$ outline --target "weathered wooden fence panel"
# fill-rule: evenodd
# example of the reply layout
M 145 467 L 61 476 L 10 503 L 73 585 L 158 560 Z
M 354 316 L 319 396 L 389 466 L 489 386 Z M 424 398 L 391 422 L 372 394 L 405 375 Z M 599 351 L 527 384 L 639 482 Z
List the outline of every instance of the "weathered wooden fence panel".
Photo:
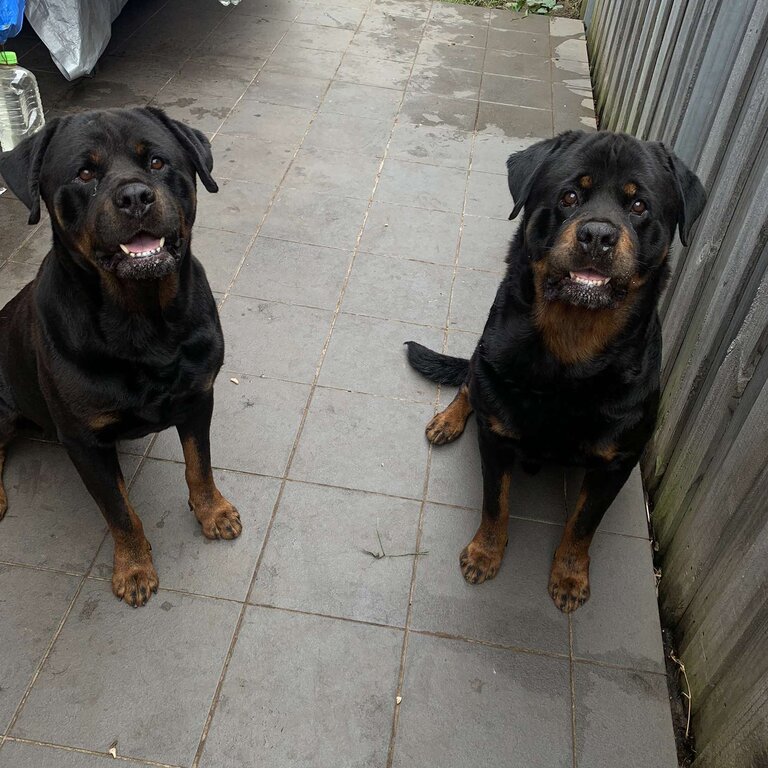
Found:
M 697 172 L 708 190 L 709 202 L 687 250 L 676 244 L 670 284 L 661 305 L 664 333 L 663 391 L 657 431 L 644 460 L 644 478 L 653 503 L 654 523 L 662 554 L 661 606 L 666 622 L 675 629 L 691 683 L 697 748 L 696 768 L 724 768 L 763 765 L 768 756 L 768 353 L 768 0 L 588 0 L 584 16 L 600 127 L 628 132 L 645 139 L 663 141 Z

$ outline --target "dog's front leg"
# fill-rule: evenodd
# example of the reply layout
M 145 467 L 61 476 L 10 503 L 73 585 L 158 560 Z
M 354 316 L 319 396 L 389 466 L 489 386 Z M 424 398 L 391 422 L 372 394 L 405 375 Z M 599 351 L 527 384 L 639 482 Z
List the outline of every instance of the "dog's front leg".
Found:
M 575 510 L 566 523 L 566 527 L 553 559 L 549 583 L 549 592 L 557 607 L 566 614 L 574 611 L 586 602 L 590 595 L 589 572 L 589 546 L 603 516 L 627 480 L 636 463 L 623 463 L 618 468 L 590 470 L 586 472 Z
M 114 542 L 114 555 L 112 589 L 115 595 L 135 607 L 144 605 L 158 588 L 158 577 L 152 562 L 151 547 L 143 532 L 143 527 L 128 498 L 125 483 L 114 447 L 94 447 L 63 439 L 65 447 L 87 488 L 97 503 L 109 526 Z
M 233 539 L 239 536 L 242 530 L 242 526 L 239 514 L 236 508 L 222 496 L 215 484 L 211 468 L 210 445 L 210 427 L 213 409 L 213 394 L 209 393 L 192 409 L 190 417 L 177 427 L 183 450 L 186 467 L 185 475 L 189 491 L 189 505 L 202 527 L 203 534 L 210 539 Z
M 481 523 L 474 537 L 460 555 L 460 567 L 465 579 L 472 584 L 478 584 L 495 576 L 499 570 L 508 539 L 509 501 L 510 475 L 514 459 L 510 450 L 479 421 L 478 426 L 478 438 L 481 457 L 483 481 L 483 502 Z

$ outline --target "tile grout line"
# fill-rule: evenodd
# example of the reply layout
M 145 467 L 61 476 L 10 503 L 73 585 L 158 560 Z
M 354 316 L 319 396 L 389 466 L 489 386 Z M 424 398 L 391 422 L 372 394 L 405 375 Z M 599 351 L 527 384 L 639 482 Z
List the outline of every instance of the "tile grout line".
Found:
M 128 764 L 142 767 L 157 768 L 184 768 L 175 764 L 159 762 L 147 759 L 118 755 L 112 756 L 111 753 L 49 742 L 33 739 L 8 736 L 7 739 L 8 744 L 13 742 L 79 754 L 83 754 L 98 757 L 114 759 Z

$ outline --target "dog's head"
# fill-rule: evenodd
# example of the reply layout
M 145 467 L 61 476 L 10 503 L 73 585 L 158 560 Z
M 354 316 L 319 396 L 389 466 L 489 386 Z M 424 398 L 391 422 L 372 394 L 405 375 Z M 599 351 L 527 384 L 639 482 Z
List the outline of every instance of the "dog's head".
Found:
M 40 221 L 40 197 L 48 208 L 55 236 L 68 251 L 78 254 L 99 269 L 123 280 L 158 280 L 174 272 L 188 248 L 196 207 L 196 173 L 208 191 L 216 192 L 218 188 L 211 175 L 213 161 L 210 144 L 204 134 L 168 117 L 158 108 L 137 108 L 86 113 L 50 121 L 42 131 L 0 156 L 0 172 L 13 193 L 30 209 L 29 224 Z
M 605 132 L 590 134 L 573 131 L 534 145 L 508 159 L 509 187 L 515 202 L 512 219 L 525 207 L 523 227 L 526 249 L 532 263 L 538 291 L 544 299 L 591 309 L 618 308 L 633 290 L 645 284 L 652 274 L 665 274 L 667 254 L 677 227 L 683 244 L 687 244 L 691 228 L 702 211 L 707 197 L 698 178 L 674 155 L 661 144 L 641 141 L 628 135 Z

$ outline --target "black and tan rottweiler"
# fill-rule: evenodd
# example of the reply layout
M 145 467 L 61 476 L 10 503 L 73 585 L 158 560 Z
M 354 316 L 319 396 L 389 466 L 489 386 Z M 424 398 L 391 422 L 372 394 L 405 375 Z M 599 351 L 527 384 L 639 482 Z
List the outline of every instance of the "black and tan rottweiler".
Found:
M 211 174 L 213 162 L 209 141 L 203 134 L 167 117 L 161 110 L 149 108 L 86 113 L 50 121 L 42 131 L 0 157 L 0 172 L 11 190 L 30 210 L 29 223 L 39 222 L 41 197 L 50 213 L 53 244 L 35 279 L 0 311 L 0 520 L 8 508 L 1 475 L 6 448 L 18 429 L 31 424 L 59 438 L 106 519 L 114 539 L 113 592 L 132 606 L 144 605 L 159 583 L 142 525 L 130 503 L 116 453 L 116 440 L 141 437 L 174 425 L 183 445 L 190 505 L 207 538 L 236 538 L 242 530 L 238 511 L 218 491 L 211 472 L 209 441 L 214 381 L 223 361 L 224 345 L 217 309 L 203 269 L 191 252 L 191 232 L 196 210 L 196 174 L 210 193 L 218 190 Z
M 426 435 L 435 446 L 459 438 L 472 411 L 477 417 L 484 490 L 482 521 L 476 535 L 459 556 L 464 578 L 474 584 L 493 577 L 498 572 L 506 544 L 511 467 L 515 458 L 532 471 L 544 461 L 585 466 L 586 472 L 578 501 L 553 558 L 548 592 L 561 611 L 572 612 L 589 598 L 589 546 L 602 517 L 636 465 L 654 427 L 659 395 L 661 336 L 656 304 L 668 277 L 669 249 L 677 227 L 684 245 L 706 201 L 698 178 L 661 144 L 641 141 L 623 134 L 568 132 L 511 156 L 507 163 L 514 218 L 524 208 L 524 218 L 509 248 L 506 271 L 476 349 L 469 361 L 439 354 L 408 341 L 410 365 L 432 381 L 461 387 L 453 402 L 427 425 Z

